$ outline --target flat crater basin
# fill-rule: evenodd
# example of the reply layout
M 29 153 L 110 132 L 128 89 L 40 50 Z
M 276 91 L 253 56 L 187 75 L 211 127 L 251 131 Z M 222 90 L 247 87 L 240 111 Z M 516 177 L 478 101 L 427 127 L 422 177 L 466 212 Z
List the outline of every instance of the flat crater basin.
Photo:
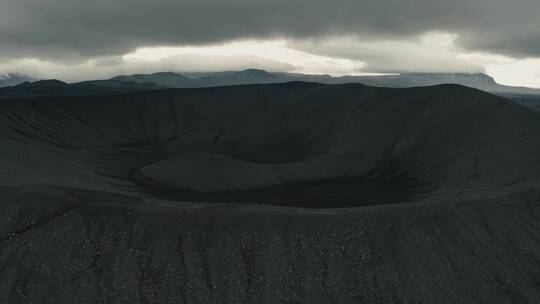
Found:
M 433 187 L 405 177 L 395 177 L 377 180 L 369 180 L 361 177 L 338 178 L 321 180 L 293 182 L 271 186 L 232 191 L 215 191 L 205 192 L 177 188 L 150 180 L 139 174 L 133 174 L 132 178 L 134 182 L 147 188 L 152 189 L 153 195 L 184 202 L 215 203 L 215 204 L 250 203 L 302 208 L 319 208 L 323 209 L 334 208 L 349 208 L 378 205 L 408 203 L 426 197 Z

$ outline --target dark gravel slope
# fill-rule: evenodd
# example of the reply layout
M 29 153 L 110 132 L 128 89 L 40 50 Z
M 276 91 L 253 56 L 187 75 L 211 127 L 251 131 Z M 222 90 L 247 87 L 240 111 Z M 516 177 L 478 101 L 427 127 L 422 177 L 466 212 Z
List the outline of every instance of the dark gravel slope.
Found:
M 540 114 L 487 93 L 455 85 L 405 89 L 372 88 L 361 85 L 327 85 L 296 83 L 159 91 L 107 97 L 73 97 L 1 100 L 0 110 L 0 303 L 537 303 L 540 299 L 540 156 Z

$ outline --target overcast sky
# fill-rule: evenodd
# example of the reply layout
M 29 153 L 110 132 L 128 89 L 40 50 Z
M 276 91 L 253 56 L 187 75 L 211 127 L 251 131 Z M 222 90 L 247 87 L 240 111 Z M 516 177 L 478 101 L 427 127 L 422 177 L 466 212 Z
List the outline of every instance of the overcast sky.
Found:
M 87 0 L 0 0 L 0 74 L 19 72 L 42 78 L 57 78 L 68 81 L 103 78 L 117 74 L 174 71 L 180 72 L 234 70 L 253 67 L 267 70 L 341 75 L 348 74 L 417 72 L 487 72 L 502 83 L 540 87 L 540 0 L 349 0 L 339 1 L 317 0 Z

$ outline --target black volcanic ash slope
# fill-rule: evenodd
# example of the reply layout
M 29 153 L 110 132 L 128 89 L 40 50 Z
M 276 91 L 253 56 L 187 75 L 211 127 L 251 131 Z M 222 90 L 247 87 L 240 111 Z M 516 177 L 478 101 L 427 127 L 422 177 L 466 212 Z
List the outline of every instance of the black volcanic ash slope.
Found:
M 354 85 L 326 85 L 295 83 L 160 91 L 108 97 L 74 97 L 3 100 L 0 104 L 1 219 L 0 230 L 0 302 L 17 303 L 293 303 L 483 302 L 496 303 L 536 303 L 540 297 L 539 281 L 540 265 L 540 214 L 538 190 L 540 171 L 540 117 L 536 113 L 489 94 L 455 85 L 408 89 L 385 89 Z
M 290 184 L 302 189 L 306 183 L 350 184 L 352 189 L 340 189 L 336 192 L 367 190 L 364 194 L 375 201 L 367 201 L 361 191 L 350 197 L 337 197 L 330 200 L 327 207 L 341 207 L 339 203 L 364 205 L 402 201 L 399 195 L 394 200 L 381 202 L 370 193 L 370 189 L 394 185 L 401 191 L 418 193 L 423 196 L 478 195 L 479 189 L 502 192 L 535 182 L 539 172 L 540 122 L 537 114 L 486 93 L 452 85 L 403 90 L 378 89 L 357 85 L 331 86 L 303 83 L 278 84 L 166 91 L 104 98 L 56 98 L 3 101 L 1 114 L 3 123 L 1 131 L 5 142 L 4 160 L 11 173 L 2 177 L 8 182 L 31 183 L 125 193 L 134 190 L 144 191 L 151 190 L 173 192 L 181 202 L 183 194 L 213 200 L 212 195 L 230 196 L 233 203 L 237 193 L 267 191 L 279 192 Z M 311 197 L 305 202 L 281 193 L 275 203 L 299 200 L 301 204 L 310 208 Z

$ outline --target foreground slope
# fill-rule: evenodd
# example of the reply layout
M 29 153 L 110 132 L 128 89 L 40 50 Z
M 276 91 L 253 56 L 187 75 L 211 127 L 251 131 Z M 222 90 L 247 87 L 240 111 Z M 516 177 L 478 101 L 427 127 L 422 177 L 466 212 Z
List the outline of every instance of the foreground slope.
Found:
M 538 114 L 492 95 L 456 85 L 408 89 L 382 89 L 353 84 L 330 85 L 295 83 L 160 91 L 108 97 L 74 97 L 4 100 L 0 104 L 0 118 L 2 207 L 0 266 L 0 296 L 4 302 L 59 303 L 239 303 L 323 303 L 454 302 L 535 303 L 540 299 L 538 284 L 540 269 L 540 211 L 538 191 L 540 172 L 540 119 Z

